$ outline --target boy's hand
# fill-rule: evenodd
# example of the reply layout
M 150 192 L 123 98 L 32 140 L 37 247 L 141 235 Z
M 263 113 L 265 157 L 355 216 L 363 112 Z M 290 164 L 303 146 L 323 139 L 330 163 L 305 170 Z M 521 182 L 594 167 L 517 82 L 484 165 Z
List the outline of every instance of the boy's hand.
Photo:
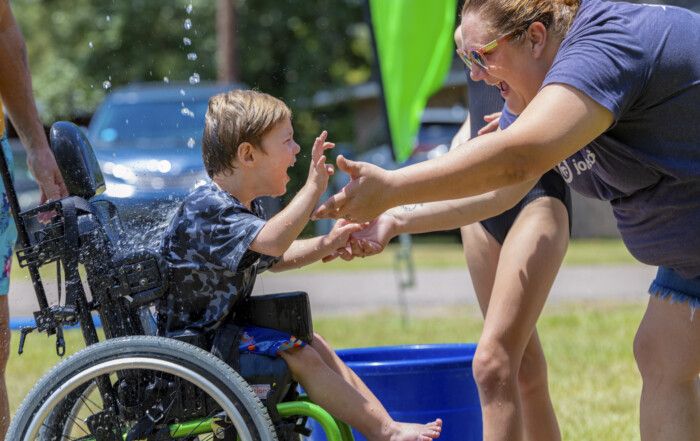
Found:
M 327 187 L 329 176 L 334 173 L 334 169 L 333 165 L 325 163 L 327 157 L 322 153 L 327 149 L 333 148 L 336 144 L 325 141 L 327 137 L 327 132 L 323 131 L 316 139 L 312 148 L 310 169 L 307 181 L 307 184 L 315 186 L 319 195 L 325 191 Z

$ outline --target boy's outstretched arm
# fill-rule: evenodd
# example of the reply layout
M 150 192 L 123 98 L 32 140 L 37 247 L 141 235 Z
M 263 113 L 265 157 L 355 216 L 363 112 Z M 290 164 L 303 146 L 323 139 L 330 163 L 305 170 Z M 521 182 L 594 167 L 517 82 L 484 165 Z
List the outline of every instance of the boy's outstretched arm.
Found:
M 307 181 L 290 203 L 281 211 L 267 222 L 250 245 L 250 249 L 259 253 L 271 256 L 279 256 L 285 253 L 301 232 L 309 219 L 310 215 L 327 186 L 329 176 L 333 173 L 333 166 L 325 163 L 326 158 L 323 154 L 324 150 L 334 147 L 333 143 L 325 142 L 328 133 L 324 131 L 315 141 L 312 149 L 310 170 Z
M 343 248 L 347 246 L 350 236 L 364 228 L 365 224 L 350 223 L 342 219 L 337 221 L 332 229 L 327 235 L 319 236 L 313 238 L 294 241 L 289 248 L 281 257 L 280 261 L 273 266 L 269 271 L 278 272 L 298 268 L 315 262 L 333 253 L 339 248 Z

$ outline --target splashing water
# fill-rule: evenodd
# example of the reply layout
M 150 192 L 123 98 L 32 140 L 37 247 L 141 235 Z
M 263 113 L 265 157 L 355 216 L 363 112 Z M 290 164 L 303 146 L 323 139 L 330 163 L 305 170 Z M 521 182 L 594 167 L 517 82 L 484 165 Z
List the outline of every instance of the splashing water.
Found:
M 105 90 L 110 88 L 111 86 L 111 82 L 109 81 L 104 81 L 103 83 L 103 87 Z
M 194 148 L 195 144 L 195 142 L 194 138 L 189 138 L 187 145 L 190 149 Z
M 190 30 L 192 27 L 192 22 L 189 18 L 185 20 L 184 25 L 184 26 L 186 30 Z
M 187 55 L 187 59 L 191 61 L 195 61 L 197 58 L 197 54 L 195 53 L 188 53 Z
M 91 48 L 92 50 L 93 46 L 93 44 L 90 40 L 89 44 L 89 48 Z
M 163 82 L 167 84 L 168 84 L 170 80 L 169 79 L 167 76 L 163 78 Z
M 190 84 L 198 84 L 200 81 L 200 76 L 199 74 L 195 72 L 189 79 Z
M 194 118 L 195 114 L 189 109 L 185 107 L 181 109 L 181 114 L 184 116 L 188 116 L 192 118 Z
M 109 15 L 106 16 L 106 21 L 109 22 L 111 21 L 111 19 Z
M 191 13 L 193 9 L 193 5 L 191 4 L 190 4 L 186 7 L 186 11 L 189 15 Z
M 191 40 L 189 38 L 185 37 L 184 39 L 183 37 L 183 44 L 186 46 L 190 46 L 191 44 Z

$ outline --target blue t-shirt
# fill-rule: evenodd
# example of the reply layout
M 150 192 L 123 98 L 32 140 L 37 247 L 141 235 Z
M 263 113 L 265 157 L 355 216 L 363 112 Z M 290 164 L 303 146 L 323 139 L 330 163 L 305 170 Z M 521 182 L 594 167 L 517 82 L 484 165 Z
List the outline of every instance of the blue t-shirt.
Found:
M 159 316 L 165 320 L 164 328 L 166 332 L 187 329 L 192 329 L 206 332 L 215 329 L 230 317 L 235 305 L 251 294 L 255 281 L 256 275 L 272 266 L 280 259 L 250 251 L 249 247 L 266 222 L 261 204 L 256 199 L 252 202 L 250 210 L 234 197 L 211 183 L 197 188 L 185 199 L 168 227 L 161 244 L 161 252 L 171 267 L 171 280 L 169 293 L 159 306 Z
M 670 268 L 687 278 L 700 278 L 700 15 L 678 7 L 583 0 L 579 11 L 559 50 L 543 84 L 560 83 L 573 86 L 612 112 L 615 119 L 612 127 L 588 145 L 558 165 L 557 169 L 573 189 L 587 196 L 610 201 L 623 239 L 630 252 L 641 262 Z

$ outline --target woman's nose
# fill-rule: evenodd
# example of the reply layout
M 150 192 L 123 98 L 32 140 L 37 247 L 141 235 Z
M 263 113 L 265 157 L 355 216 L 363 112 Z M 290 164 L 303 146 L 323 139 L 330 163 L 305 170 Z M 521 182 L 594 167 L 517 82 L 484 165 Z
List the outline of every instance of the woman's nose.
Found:
M 299 153 L 300 151 L 300 145 L 295 142 L 294 141 L 294 146 L 293 150 L 295 155 Z
M 470 72 L 471 79 L 474 81 L 478 81 L 482 80 L 488 75 L 488 71 L 476 63 L 473 63 Z

